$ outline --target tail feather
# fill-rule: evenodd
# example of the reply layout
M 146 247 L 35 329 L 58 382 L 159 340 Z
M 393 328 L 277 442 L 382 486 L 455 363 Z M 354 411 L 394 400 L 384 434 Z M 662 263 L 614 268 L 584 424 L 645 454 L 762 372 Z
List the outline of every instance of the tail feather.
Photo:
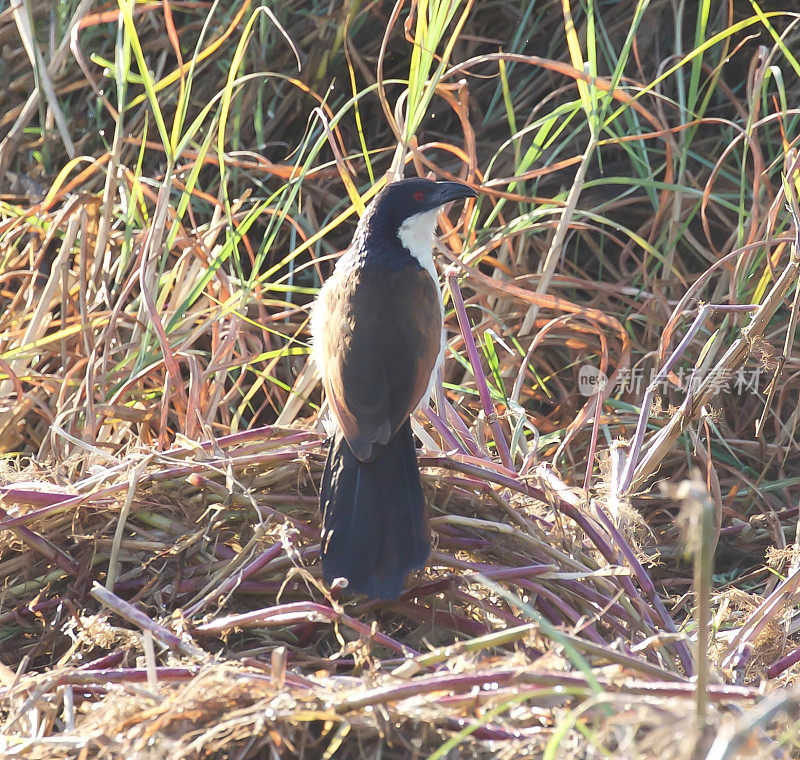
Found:
M 325 581 L 330 584 L 337 577 L 346 577 L 351 590 L 367 594 L 370 598 L 390 599 L 397 598 L 402 590 L 405 577 L 410 570 L 423 568 L 429 555 L 430 541 L 424 518 L 425 499 L 422 489 L 410 421 L 407 421 L 372 461 L 362 462 L 355 457 L 341 433 L 337 434 L 330 448 L 322 481 L 320 502 L 323 513 L 322 558 Z

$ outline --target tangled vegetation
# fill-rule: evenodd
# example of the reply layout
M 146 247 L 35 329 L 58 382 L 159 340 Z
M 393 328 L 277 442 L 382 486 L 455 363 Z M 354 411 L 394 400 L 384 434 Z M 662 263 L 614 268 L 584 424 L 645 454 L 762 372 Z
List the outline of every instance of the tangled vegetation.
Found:
M 0 450 L 0 755 L 27 758 L 708 758 L 800 757 L 798 662 L 800 349 L 796 345 L 800 260 L 800 59 L 800 16 L 793 4 L 752 0 L 449 0 L 298 2 L 0 0 Z M 308 308 L 369 199 L 387 180 L 404 174 L 461 180 L 481 191 L 457 217 L 442 215 L 437 253 L 445 296 L 447 358 L 434 398 L 414 417 L 434 545 L 429 566 L 395 603 L 369 602 L 321 582 L 317 490 L 324 460 L 323 397 L 309 354 Z

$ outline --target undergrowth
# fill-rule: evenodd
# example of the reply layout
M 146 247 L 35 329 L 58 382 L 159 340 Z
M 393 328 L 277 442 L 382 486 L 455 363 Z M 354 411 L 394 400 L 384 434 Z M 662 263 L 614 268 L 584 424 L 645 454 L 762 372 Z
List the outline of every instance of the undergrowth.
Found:
M 600 0 L 232 3 L 188 0 L 110 4 L 0 0 L 0 341 L 0 721 L 0 752 L 9 757 L 665 758 L 799 757 L 795 593 L 798 585 L 798 301 L 800 17 L 788 2 Z M 317 489 L 324 459 L 323 398 L 309 354 L 308 309 L 368 201 L 385 182 L 405 174 L 459 180 L 480 191 L 459 216 L 442 214 L 437 248 L 446 308 L 447 359 L 432 401 L 414 417 L 434 545 L 431 561 L 396 603 L 371 603 L 325 587 L 320 578 Z

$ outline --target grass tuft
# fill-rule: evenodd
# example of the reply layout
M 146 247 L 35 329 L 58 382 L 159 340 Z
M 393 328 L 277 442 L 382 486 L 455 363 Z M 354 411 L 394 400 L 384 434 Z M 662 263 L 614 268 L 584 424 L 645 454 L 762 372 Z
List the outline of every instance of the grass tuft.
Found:
M 798 300 L 800 206 L 798 22 L 790 3 L 572 0 L 254 3 L 15 0 L 0 9 L 0 436 L 0 755 L 31 758 L 146 757 L 484 758 L 559 757 L 703 758 L 799 756 L 796 693 L 800 643 L 793 607 L 798 587 Z M 447 361 L 432 401 L 414 416 L 434 544 L 431 561 L 396 602 L 376 604 L 324 586 L 320 574 L 317 493 L 324 460 L 320 383 L 309 357 L 308 308 L 367 204 L 389 176 L 457 178 L 481 189 L 478 199 L 441 218 L 438 250 L 446 303 Z M 691 504 L 688 536 L 677 519 L 682 499 Z

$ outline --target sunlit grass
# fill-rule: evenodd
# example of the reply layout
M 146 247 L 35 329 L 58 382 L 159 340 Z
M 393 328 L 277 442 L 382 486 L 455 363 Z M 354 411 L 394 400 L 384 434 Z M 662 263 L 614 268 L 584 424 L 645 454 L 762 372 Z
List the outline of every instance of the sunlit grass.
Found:
M 487 756 L 516 740 L 553 759 L 589 744 L 606 756 L 664 730 L 663 715 L 691 717 L 692 639 L 713 620 L 708 654 L 747 715 L 763 672 L 767 690 L 790 682 L 796 637 L 780 622 L 796 576 L 793 547 L 800 480 L 796 458 L 798 366 L 794 236 L 800 176 L 797 154 L 800 81 L 795 16 L 760 3 L 422 0 L 416 3 L 83 3 L 30 1 L 0 9 L 0 66 L 9 80 L 0 95 L 0 399 L 0 450 L 10 459 L 35 461 L 34 482 L 50 479 L 79 503 L 25 520 L 51 498 L 30 487 L 1 509 L 0 563 L 8 580 L 0 605 L 0 635 L 17 654 L 7 664 L 47 675 L 73 665 L 59 610 L 96 611 L 85 586 L 108 572 L 140 612 L 169 627 L 188 610 L 189 636 L 222 611 L 277 610 L 290 621 L 250 636 L 234 625 L 210 670 L 270 659 L 263 671 L 309 711 L 283 712 L 274 722 L 289 745 L 319 738 L 319 756 L 353 757 L 365 746 L 394 759 L 397 749 L 373 724 L 379 708 L 430 757 Z M 430 407 L 415 417 L 437 546 L 430 568 L 394 608 L 330 598 L 316 585 L 322 394 L 309 355 L 308 308 L 370 200 L 388 179 L 404 174 L 468 180 L 481 194 L 441 219 L 438 252 L 446 305 L 447 362 Z M 713 506 L 719 567 L 692 580 L 673 521 L 678 493 L 656 483 L 692 479 Z M 46 728 L 56 736 L 77 714 L 61 704 L 81 691 L 62 670 L 58 688 L 29 683 L 3 707 L 20 742 Z M 225 708 L 249 715 L 235 672 L 209 689 Z M 353 709 L 326 706 L 324 688 L 291 681 L 292 667 L 310 683 L 321 670 Z M 612 379 L 602 394 L 583 395 L 579 379 L 587 364 Z M 744 372 L 759 382 L 716 393 L 706 380 Z M 41 687 L 51 701 L 37 724 L 20 705 Z M 385 694 L 379 698 L 345 680 L 364 671 Z M 506 634 L 522 619 L 542 621 L 537 633 Z M 784 722 L 768 734 L 791 748 L 794 734 Z M 220 721 L 192 702 L 202 729 Z M 290 650 L 289 672 L 272 653 L 279 643 Z M 703 714 L 721 726 L 716 692 Z M 405 662 L 420 669 L 411 676 L 386 676 Z M 454 683 L 475 670 L 469 698 Z M 258 695 L 262 725 L 272 686 Z M 698 756 L 690 740 L 674 757 Z M 128 666 L 115 663 L 112 676 L 131 677 Z M 658 701 L 659 720 L 640 696 Z M 490 677 L 518 668 L 506 683 Z M 502 574 L 484 585 L 477 572 Z

